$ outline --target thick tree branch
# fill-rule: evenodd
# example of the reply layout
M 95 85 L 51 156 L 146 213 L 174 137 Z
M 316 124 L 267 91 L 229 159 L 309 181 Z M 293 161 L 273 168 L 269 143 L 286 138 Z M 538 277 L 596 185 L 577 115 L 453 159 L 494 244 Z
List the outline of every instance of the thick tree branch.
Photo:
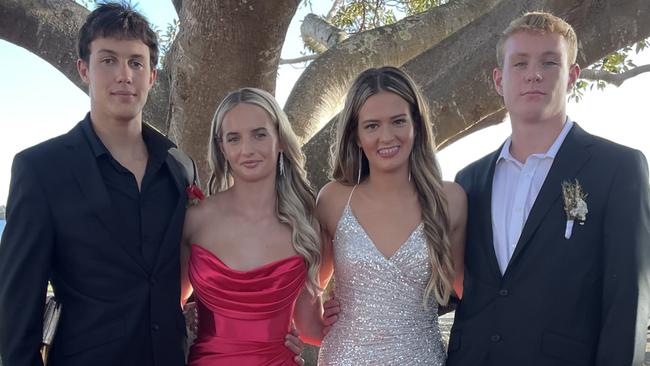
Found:
M 179 15 L 180 17 L 181 8 L 182 10 L 182 5 L 183 1 L 181 0 L 172 0 L 172 2 L 178 16 Z
M 86 8 L 71 0 L 52 0 L 48 1 L 28 0 L 0 0 L 0 38 L 27 49 L 53 66 L 67 77 L 75 85 L 86 92 L 86 87 L 80 79 L 76 70 L 77 50 L 76 52 L 78 31 L 89 12 Z M 143 119 L 165 133 L 166 131 L 165 117 L 167 108 L 169 91 L 168 83 L 165 82 L 166 72 L 160 70 L 158 79 L 163 81 L 157 83 L 149 96 L 148 102 L 143 113 Z
M 614 51 L 648 37 L 650 33 L 650 23 L 644 20 L 650 18 L 650 3 L 646 0 L 614 0 L 593 2 L 586 0 L 555 0 L 551 1 L 529 0 L 504 0 L 489 13 L 469 25 L 405 64 L 403 68 L 417 80 L 431 106 L 434 119 L 438 147 L 442 148 L 468 134 L 502 121 L 505 111 L 502 99 L 494 90 L 491 74 L 496 64 L 495 49 L 500 30 L 505 29 L 509 22 L 526 11 L 544 9 L 565 18 L 575 27 L 580 40 L 579 63 L 587 66 Z M 328 156 L 329 138 L 334 124 L 331 123 L 314 136 L 304 149 L 310 158 L 318 155 L 319 159 L 308 159 L 308 171 L 314 185 L 318 187 L 326 182 L 327 162 L 324 157 Z M 602 37 L 608 33 L 611 37 Z
M 633 68 L 621 73 L 614 73 L 604 70 L 585 69 L 581 71 L 580 78 L 582 79 L 594 81 L 603 81 L 614 85 L 618 87 L 625 81 L 638 75 L 646 72 L 650 72 L 650 64 L 644 65 Z
M 336 27 L 324 19 L 314 14 L 308 14 L 304 19 L 301 28 L 301 36 L 306 45 L 319 54 L 324 52 L 330 48 L 348 38 L 348 34 L 344 31 Z
M 338 112 L 343 97 L 353 78 L 366 68 L 387 65 L 399 66 L 420 53 L 492 9 L 499 0 L 457 0 L 420 14 L 405 18 L 394 24 L 354 35 L 329 49 L 307 67 L 295 85 L 285 105 L 285 110 L 293 124 L 294 130 L 303 141 L 307 141 L 328 121 Z M 434 69 L 438 66 L 431 63 L 430 68 Z
M 319 57 L 319 55 L 317 54 L 310 54 L 312 55 L 308 55 L 301 57 L 290 59 L 281 59 L 279 63 L 280 65 L 289 64 L 301 63 L 302 62 L 311 61 Z

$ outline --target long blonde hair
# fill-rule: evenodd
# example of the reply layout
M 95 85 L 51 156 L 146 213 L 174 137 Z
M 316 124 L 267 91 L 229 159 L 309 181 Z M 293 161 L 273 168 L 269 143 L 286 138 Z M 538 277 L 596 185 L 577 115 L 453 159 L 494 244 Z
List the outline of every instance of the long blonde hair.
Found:
M 278 159 L 283 158 L 284 174 L 280 174 L 279 168 L 276 168 L 276 212 L 281 222 L 289 225 L 292 230 L 292 243 L 295 251 L 304 257 L 308 269 L 307 274 L 307 288 L 314 295 L 320 292 L 318 273 L 321 259 L 320 240 L 318 233 L 318 224 L 314 214 L 315 202 L 314 192 L 306 177 L 306 172 L 304 168 L 305 158 L 300 148 L 298 140 L 290 125 L 288 118 L 272 95 L 263 90 L 255 88 L 242 88 L 228 94 L 217 108 L 211 124 L 208 157 L 211 173 L 208 185 L 209 194 L 227 190 L 233 183 L 232 178 L 228 172 L 226 159 L 220 147 L 222 136 L 222 126 L 225 115 L 240 103 L 246 103 L 260 107 L 269 115 L 277 132 L 278 138 L 284 153 L 279 155 Z
M 357 144 L 358 115 L 360 110 L 368 98 L 382 91 L 394 93 L 409 103 L 415 131 L 413 147 L 409 158 L 410 172 L 419 200 L 430 262 L 432 267 L 432 273 L 426 288 L 423 300 L 425 306 L 432 293 L 439 304 L 447 304 L 453 288 L 453 278 L 454 274 L 449 237 L 449 222 L 446 199 L 443 194 L 443 187 L 440 169 L 435 156 L 435 143 L 428 108 L 416 84 L 408 75 L 398 68 L 388 66 L 380 68 L 371 68 L 361 73 L 356 79 L 348 92 L 344 107 L 338 118 L 335 142 L 331 150 L 331 166 L 333 179 L 345 185 L 353 185 L 357 183 L 360 169 L 360 181 L 365 180 L 369 174 L 368 160 Z M 361 152 L 362 158 L 359 167 L 359 156 Z

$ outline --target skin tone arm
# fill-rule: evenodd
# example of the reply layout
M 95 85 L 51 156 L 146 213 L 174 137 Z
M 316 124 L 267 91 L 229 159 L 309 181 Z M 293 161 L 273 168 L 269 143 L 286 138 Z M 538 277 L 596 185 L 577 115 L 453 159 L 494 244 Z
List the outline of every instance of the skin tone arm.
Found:
M 451 246 L 452 256 L 455 274 L 453 286 L 458 299 L 462 298 L 463 291 L 464 257 L 466 232 L 467 212 L 467 200 L 465 192 L 458 184 L 451 182 L 445 182 L 443 187 L 445 195 L 447 199 L 450 224 L 450 230 L 449 237 Z

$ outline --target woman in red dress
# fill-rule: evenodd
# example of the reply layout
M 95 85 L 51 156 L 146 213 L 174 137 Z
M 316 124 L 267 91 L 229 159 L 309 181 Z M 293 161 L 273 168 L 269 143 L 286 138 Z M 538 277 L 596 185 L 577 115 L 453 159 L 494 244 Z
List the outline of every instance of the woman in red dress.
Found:
M 304 342 L 318 344 L 322 336 L 322 313 L 318 275 L 320 260 L 320 243 L 318 225 L 314 215 L 315 200 L 304 169 L 304 157 L 286 116 L 270 93 L 258 89 L 244 88 L 229 94 L 217 109 L 211 128 L 209 155 L 212 172 L 209 182 L 209 198 L 188 209 L 183 237 L 182 252 L 183 280 L 182 289 L 185 300 L 193 290 L 196 298 L 199 322 L 197 338 L 190 349 L 189 366 L 237 365 L 295 365 L 294 354 L 285 345 L 285 337 L 294 320 Z

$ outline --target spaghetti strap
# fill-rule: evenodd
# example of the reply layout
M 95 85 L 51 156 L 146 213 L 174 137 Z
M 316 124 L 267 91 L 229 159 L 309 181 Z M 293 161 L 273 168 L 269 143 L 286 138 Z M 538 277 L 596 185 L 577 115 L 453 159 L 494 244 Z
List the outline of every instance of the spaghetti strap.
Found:
M 354 192 L 354 191 L 358 185 L 355 185 L 352 189 L 348 198 L 346 206 L 349 206 L 350 204 L 351 199 L 352 195 Z

